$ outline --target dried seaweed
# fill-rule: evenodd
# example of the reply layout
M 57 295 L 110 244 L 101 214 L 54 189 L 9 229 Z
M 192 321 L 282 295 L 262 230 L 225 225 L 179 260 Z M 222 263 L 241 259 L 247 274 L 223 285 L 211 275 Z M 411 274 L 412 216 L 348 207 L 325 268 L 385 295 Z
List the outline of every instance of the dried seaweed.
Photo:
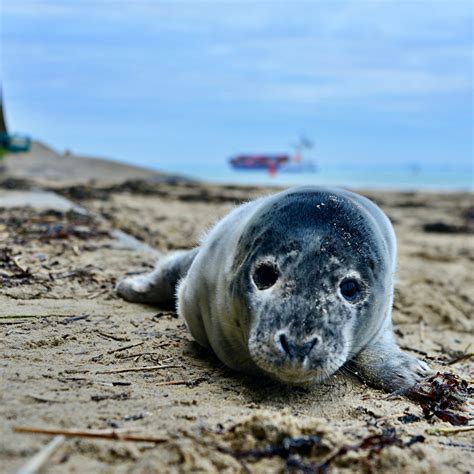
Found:
M 358 444 L 352 445 L 344 445 L 322 463 L 318 464 L 314 463 L 305 463 L 296 458 L 289 458 L 286 465 L 287 471 L 292 472 L 296 471 L 300 473 L 310 474 L 323 474 L 328 472 L 330 466 L 340 458 L 350 452 L 368 451 L 365 461 L 370 462 L 374 456 L 378 454 L 384 449 L 391 446 L 397 446 L 401 448 L 409 447 L 418 442 L 424 442 L 425 438 L 420 435 L 412 437 L 406 442 L 397 437 L 395 429 L 387 430 L 380 434 L 368 436 Z
M 29 180 L 20 178 L 8 177 L 0 180 L 0 188 L 10 190 L 28 190 L 32 188 L 34 184 Z
M 265 458 L 279 457 L 287 461 L 287 468 L 291 463 L 291 459 L 299 459 L 300 456 L 308 456 L 312 453 L 313 449 L 321 445 L 321 436 L 313 435 L 314 436 L 290 437 L 285 437 L 278 443 L 255 449 L 236 451 L 226 447 L 212 444 L 212 447 L 216 449 L 220 452 L 234 457 L 242 466 L 243 472 L 250 473 L 245 461 L 258 461 Z M 304 471 L 299 469 L 299 473 Z
M 423 225 L 423 230 L 428 233 L 458 234 L 474 234 L 474 227 L 471 223 L 461 224 L 455 224 L 439 221 L 427 223 Z
M 321 446 L 321 437 L 316 435 L 297 437 L 285 437 L 278 443 L 266 446 L 262 448 L 242 451 L 235 451 L 219 446 L 216 448 L 221 452 L 232 455 L 236 459 L 240 461 L 258 461 L 265 458 L 278 457 L 286 461 L 286 471 L 308 474 L 323 474 L 327 472 L 332 464 L 350 452 L 364 451 L 368 451 L 368 455 L 364 460 L 369 461 L 386 447 L 395 446 L 403 448 L 408 447 L 419 442 L 424 442 L 425 438 L 420 435 L 412 437 L 406 442 L 397 437 L 395 429 L 387 430 L 380 434 L 368 436 L 358 444 L 352 445 L 345 445 L 340 448 L 322 463 L 308 462 L 301 458 L 309 457 L 315 454 L 314 450 Z
M 103 186 L 97 185 L 80 185 L 68 186 L 59 188 L 56 186 L 50 190 L 76 201 L 82 201 L 94 199 L 105 201 L 109 200 L 111 194 L 120 194 L 125 193 L 133 195 L 154 196 L 165 198 L 171 197 L 184 202 L 202 202 L 211 203 L 242 202 L 248 198 L 248 193 L 258 193 L 258 188 L 251 186 L 221 186 L 218 190 L 214 191 L 207 186 L 180 176 L 173 176 L 167 175 L 144 179 L 130 179 L 117 184 Z
M 116 400 L 121 401 L 130 399 L 130 393 L 128 392 L 120 392 L 122 393 L 110 394 L 96 394 L 91 396 L 91 400 L 95 402 L 98 402 L 106 400 Z
M 33 276 L 29 268 L 24 268 L 17 260 L 18 256 L 15 256 L 12 249 L 8 247 L 0 247 L 0 283 L 2 287 L 11 287 L 23 284 L 28 284 L 32 282 Z
M 255 460 L 277 456 L 286 459 L 293 455 L 297 455 L 306 456 L 310 455 L 313 448 L 320 445 L 322 439 L 318 436 L 314 435 L 313 436 L 293 437 L 286 437 L 281 440 L 281 442 L 275 445 L 270 445 L 260 449 L 255 449 L 242 451 L 232 452 L 232 454 L 235 458 Z
M 86 240 L 103 236 L 109 236 L 109 229 L 104 226 L 93 217 L 73 210 L 65 212 L 50 210 L 39 212 L 29 209 L 22 209 L 20 217 L 17 212 L 5 213 L 0 217 L 0 225 L 5 226 L 7 230 L 11 231 L 14 243 L 18 244 L 22 244 L 32 239 L 36 239 L 45 242 L 75 238 L 82 240 Z
M 421 420 L 418 416 L 410 414 L 408 414 L 398 417 L 398 420 L 403 424 L 409 424 L 413 423 L 418 422 Z
M 462 410 L 464 402 L 474 393 L 473 389 L 468 387 L 467 382 L 450 373 L 439 373 L 438 373 L 423 380 L 417 383 L 404 392 L 404 395 L 420 404 L 426 418 L 430 419 L 434 416 L 455 426 L 465 425 L 469 422 L 467 417 L 454 411 Z

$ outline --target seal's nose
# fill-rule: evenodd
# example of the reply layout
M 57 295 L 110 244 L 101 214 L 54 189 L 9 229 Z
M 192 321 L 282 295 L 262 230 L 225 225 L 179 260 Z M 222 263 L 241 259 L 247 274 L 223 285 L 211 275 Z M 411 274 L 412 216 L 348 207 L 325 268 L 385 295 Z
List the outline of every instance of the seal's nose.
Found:
M 305 359 L 313 348 L 320 343 L 320 336 L 313 336 L 308 339 L 306 339 L 302 342 L 297 340 L 286 333 L 285 332 L 281 332 L 276 339 L 277 346 L 281 352 L 293 359 Z

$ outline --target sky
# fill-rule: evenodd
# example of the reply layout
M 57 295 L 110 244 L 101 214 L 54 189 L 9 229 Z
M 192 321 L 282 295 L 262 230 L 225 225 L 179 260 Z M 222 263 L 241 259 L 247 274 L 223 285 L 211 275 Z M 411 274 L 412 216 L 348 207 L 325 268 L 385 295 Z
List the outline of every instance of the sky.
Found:
M 9 129 L 30 134 L 58 149 L 177 171 L 201 163 L 219 166 L 231 155 L 246 152 L 287 152 L 302 133 L 316 143 L 313 152 L 321 166 L 352 166 L 356 164 L 394 166 L 417 163 L 422 166 L 453 166 L 467 169 L 472 166 L 473 98 L 473 3 L 454 0 L 400 1 L 248 1 L 42 0 L 1 0 L 1 81 Z

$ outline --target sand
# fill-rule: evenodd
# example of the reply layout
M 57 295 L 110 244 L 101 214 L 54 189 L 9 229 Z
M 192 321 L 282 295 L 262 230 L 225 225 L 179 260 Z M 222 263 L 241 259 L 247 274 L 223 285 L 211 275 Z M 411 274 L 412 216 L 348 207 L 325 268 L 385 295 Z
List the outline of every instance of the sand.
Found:
M 131 179 L 149 179 L 160 180 L 171 176 L 144 168 L 125 164 L 102 158 L 77 155 L 70 151 L 59 152 L 41 141 L 33 140 L 30 151 L 26 153 L 7 154 L 0 163 L 0 173 L 14 179 L 33 179 L 37 182 L 73 183 L 100 180 L 101 183 L 115 183 L 122 180 Z
M 269 380 L 251 378 L 225 368 L 212 353 L 197 346 L 173 310 L 127 303 L 113 293 L 114 283 L 123 276 L 152 269 L 154 257 L 144 248 L 137 250 L 118 241 L 112 229 L 120 229 L 162 252 L 194 246 L 205 229 L 243 200 L 269 192 L 265 189 L 178 182 L 86 183 L 72 187 L 57 178 L 46 185 L 89 211 L 88 216 L 72 210 L 53 211 L 20 207 L 0 208 L 0 440 L 0 472 L 14 472 L 47 443 L 52 437 L 13 433 L 13 426 L 88 429 L 130 429 L 167 439 L 161 444 L 83 439 L 67 439 L 50 459 L 44 472 L 258 472 L 305 472 L 301 466 L 319 465 L 344 446 L 360 446 L 367 437 L 380 435 L 391 441 L 379 451 L 365 447 L 339 455 L 330 463 L 329 472 L 472 472 L 474 452 L 473 431 L 433 435 L 433 429 L 454 428 L 436 417 L 426 420 L 419 404 L 404 397 L 388 398 L 386 394 L 342 373 L 315 388 L 287 388 Z M 436 370 L 456 374 L 471 382 L 474 378 L 474 360 L 470 356 L 448 366 L 461 355 L 473 353 L 474 261 L 473 225 L 474 207 L 471 194 L 406 193 L 374 191 L 364 193 L 381 205 L 393 221 L 399 242 L 399 260 L 394 309 L 395 332 L 402 348 L 428 362 Z M 310 448 L 290 448 L 300 454 L 270 451 L 285 438 L 303 436 Z M 472 425 L 472 398 L 464 407 Z M 259 454 L 236 456 L 246 450 L 257 450 Z M 14 182 L 8 179 L 3 185 L 11 188 Z

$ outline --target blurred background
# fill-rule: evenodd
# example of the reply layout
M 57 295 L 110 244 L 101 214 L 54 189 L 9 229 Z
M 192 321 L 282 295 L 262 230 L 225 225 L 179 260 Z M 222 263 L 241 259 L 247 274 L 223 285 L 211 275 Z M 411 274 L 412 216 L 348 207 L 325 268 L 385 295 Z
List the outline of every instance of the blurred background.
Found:
M 473 117 L 472 66 L 473 14 L 471 1 L 234 1 L 2 0 L 1 13 L 1 79 L 4 111 L 9 132 L 17 132 L 44 142 L 63 153 L 105 157 L 137 166 L 218 182 L 270 184 L 314 183 L 373 188 L 460 190 L 473 189 L 472 131 Z

